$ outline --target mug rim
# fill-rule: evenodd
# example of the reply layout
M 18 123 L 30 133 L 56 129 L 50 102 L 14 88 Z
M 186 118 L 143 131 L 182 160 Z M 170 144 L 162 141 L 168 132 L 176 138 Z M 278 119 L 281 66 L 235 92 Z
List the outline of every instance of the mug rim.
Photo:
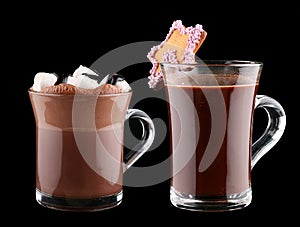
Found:
M 68 94 L 61 94 L 49 93 L 45 93 L 37 91 L 35 91 L 30 88 L 28 89 L 28 93 L 36 95 L 51 97 L 73 97 L 77 96 L 84 97 L 113 97 L 132 94 L 132 90 L 127 92 L 116 93 L 110 94 L 84 94 L 80 93 Z
M 201 60 L 200 62 L 190 63 L 175 63 L 165 62 L 161 62 L 160 65 L 165 66 L 163 65 L 170 66 L 193 66 L 216 66 L 218 67 L 223 66 L 242 67 L 261 67 L 263 64 L 264 63 L 259 61 L 243 60 L 227 60 L 223 59 L 225 60 Z

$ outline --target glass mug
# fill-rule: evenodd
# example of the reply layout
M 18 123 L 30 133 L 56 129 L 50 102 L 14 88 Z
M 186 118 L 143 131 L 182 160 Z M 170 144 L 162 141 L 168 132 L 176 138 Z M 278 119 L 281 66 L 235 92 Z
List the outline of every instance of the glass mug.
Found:
M 132 92 L 107 95 L 73 95 L 47 94 L 29 91 L 30 98 L 36 122 L 36 199 L 39 204 L 53 209 L 75 211 L 94 211 L 111 208 L 120 204 L 122 200 L 122 189 L 123 173 L 148 150 L 154 139 L 155 132 L 153 122 L 145 112 L 137 109 L 128 109 L 129 104 L 132 96 Z M 134 150 L 125 155 L 123 154 L 124 138 L 124 122 L 131 118 L 138 119 L 143 127 L 143 135 Z
M 251 180 L 251 170 L 260 158 L 270 150 L 280 139 L 285 129 L 286 119 L 284 109 L 276 100 L 264 95 L 256 95 L 263 64 L 259 62 L 218 60 L 220 61 L 209 61 L 192 64 L 182 64 L 160 63 L 165 86 L 169 112 L 171 141 L 171 173 L 170 198 L 172 204 L 179 208 L 198 211 L 222 211 L 240 209 L 250 204 L 252 199 Z M 252 145 L 253 112 L 258 108 L 264 108 L 268 115 L 268 125 L 262 136 Z

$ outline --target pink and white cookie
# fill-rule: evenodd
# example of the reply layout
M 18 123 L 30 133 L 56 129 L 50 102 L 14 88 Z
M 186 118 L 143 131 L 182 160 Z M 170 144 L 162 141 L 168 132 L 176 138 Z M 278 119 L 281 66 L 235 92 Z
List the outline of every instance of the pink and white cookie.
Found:
M 202 25 L 197 24 L 193 27 L 185 27 L 180 19 L 173 22 L 173 23 L 164 41 L 160 44 L 151 48 L 150 52 L 148 53 L 147 57 L 152 64 L 152 68 L 150 71 L 149 81 L 148 83 L 150 88 L 157 89 L 162 86 L 163 76 L 160 68 L 159 63 L 163 62 L 176 63 L 194 63 L 195 59 L 195 54 L 198 50 L 204 41 L 207 35 L 207 32 L 203 30 Z

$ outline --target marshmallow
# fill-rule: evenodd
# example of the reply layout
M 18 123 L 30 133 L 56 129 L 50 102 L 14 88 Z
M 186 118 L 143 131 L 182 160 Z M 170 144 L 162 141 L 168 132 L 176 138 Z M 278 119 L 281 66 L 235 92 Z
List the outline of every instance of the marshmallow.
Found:
M 70 84 L 80 88 L 89 89 L 93 89 L 99 86 L 98 81 L 99 74 L 98 76 L 95 72 L 88 68 L 81 65 L 74 71 L 73 75 L 68 77 L 67 80 L 67 84 Z
M 49 73 L 39 72 L 41 73 L 37 73 L 34 78 L 34 83 L 32 87 L 32 90 L 38 92 L 47 87 L 52 86 L 55 84 L 57 80 L 57 76 L 55 74 Z
M 90 69 L 81 65 L 74 72 L 71 76 L 68 76 L 60 85 L 55 85 L 58 79 L 55 74 L 45 73 L 37 73 L 34 79 L 34 83 L 31 90 L 47 93 L 64 94 L 82 93 L 83 94 L 93 94 L 95 88 L 96 89 L 95 94 L 112 94 L 124 92 L 128 92 L 132 90 L 129 84 L 125 80 L 123 76 L 119 74 L 109 74 L 101 80 L 101 77 L 96 73 Z M 111 86 L 105 86 L 109 84 Z
M 127 92 L 131 91 L 131 88 L 129 84 L 124 80 L 122 81 L 118 81 L 115 85 L 119 88 L 120 88 L 122 92 Z
M 128 92 L 132 90 L 130 86 L 121 75 L 117 74 L 112 74 L 114 75 L 108 74 L 100 83 L 100 85 L 107 84 L 111 84 L 117 86 L 123 92 Z

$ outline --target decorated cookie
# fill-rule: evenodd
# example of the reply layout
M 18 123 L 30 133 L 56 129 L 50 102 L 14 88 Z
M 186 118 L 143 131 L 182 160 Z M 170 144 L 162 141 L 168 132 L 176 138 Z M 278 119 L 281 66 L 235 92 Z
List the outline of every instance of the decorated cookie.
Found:
M 162 86 L 162 73 L 160 68 L 159 63 L 163 62 L 176 63 L 194 63 L 195 59 L 195 54 L 198 50 L 204 41 L 206 37 L 207 33 L 203 30 L 202 25 L 197 24 L 193 27 L 184 27 L 181 20 L 177 20 L 173 22 L 173 23 L 164 41 L 159 45 L 152 47 L 150 51 L 146 57 L 151 61 L 152 65 L 152 69 L 150 70 L 149 83 L 148 83 L 150 88 L 157 89 Z

